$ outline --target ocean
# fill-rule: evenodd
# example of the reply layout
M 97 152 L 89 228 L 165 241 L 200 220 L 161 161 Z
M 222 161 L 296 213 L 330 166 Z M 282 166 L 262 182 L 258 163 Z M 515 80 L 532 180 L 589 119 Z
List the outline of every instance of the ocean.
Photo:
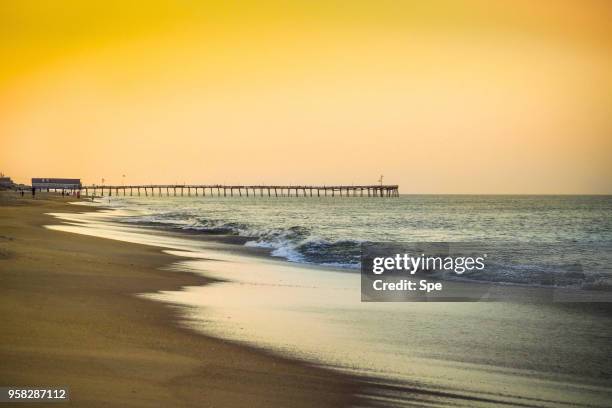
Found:
M 609 250 L 612 246 L 612 196 L 502 196 L 404 195 L 394 199 L 330 198 L 222 198 L 216 197 L 116 198 L 111 200 L 111 207 L 131 211 L 132 215 L 122 218 L 122 222 L 211 234 L 228 234 L 246 238 L 245 245 L 270 249 L 272 255 L 293 262 L 356 269 L 360 266 L 360 245 L 364 242 L 483 242 L 496 244 L 497 250 L 511 252 L 532 244 L 554 246 L 553 258 L 543 251 L 533 251 L 527 254 L 530 268 L 490 268 L 486 275 L 464 274 L 462 278 L 506 283 L 598 287 L 612 289 L 612 258 Z M 558 272 L 557 278 L 553 281 L 542 275 L 550 271 Z
M 168 270 L 189 271 L 217 279 L 215 284 L 141 295 L 180 307 L 183 325 L 210 335 L 356 375 L 369 385 L 366 397 L 370 406 L 543 406 L 609 406 L 612 396 L 612 308 L 609 303 L 579 304 L 519 302 L 428 303 L 361 303 L 360 296 L 359 253 L 361 242 L 495 242 L 512 253 L 518 248 L 547 245 L 556 252 L 531 251 L 528 267 L 496 270 L 487 276 L 466 276 L 461 279 L 496 283 L 518 293 L 557 284 L 576 291 L 587 289 L 608 290 L 612 273 L 608 262 L 612 245 L 612 196 L 413 196 L 407 195 L 396 198 L 328 198 L 116 197 L 100 200 L 106 210 L 98 213 L 53 214 L 65 223 L 48 228 L 157 246 L 180 257 Z M 557 271 L 564 278 L 552 281 L 540 279 L 537 270 Z

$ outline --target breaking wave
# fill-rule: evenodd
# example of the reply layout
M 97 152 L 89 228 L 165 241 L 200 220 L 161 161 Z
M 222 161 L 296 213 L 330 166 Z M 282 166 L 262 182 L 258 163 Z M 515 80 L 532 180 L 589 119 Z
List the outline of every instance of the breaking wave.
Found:
M 355 240 L 330 240 L 315 236 L 309 228 L 297 225 L 286 228 L 267 228 L 244 223 L 210 219 L 199 217 L 189 217 L 184 213 L 172 211 L 153 215 L 125 217 L 122 222 L 158 227 L 174 228 L 186 231 L 192 231 L 215 235 L 233 235 L 247 238 L 246 246 L 270 249 L 272 256 L 284 258 L 291 262 L 315 264 L 355 269 L 360 267 L 360 246 L 363 241 Z

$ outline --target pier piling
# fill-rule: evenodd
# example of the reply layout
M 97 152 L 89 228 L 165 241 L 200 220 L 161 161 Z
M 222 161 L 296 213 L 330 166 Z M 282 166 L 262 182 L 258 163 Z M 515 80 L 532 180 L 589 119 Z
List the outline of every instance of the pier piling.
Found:
M 302 185 L 298 186 L 292 185 L 216 185 L 140 185 L 118 186 L 82 186 L 80 191 L 85 192 L 84 196 L 89 196 L 90 191 L 94 196 L 100 191 L 101 196 L 121 195 L 126 196 L 129 189 L 129 195 L 133 196 L 135 190 L 137 196 L 141 196 L 141 189 L 143 189 L 145 196 L 149 197 L 149 188 L 152 197 L 154 197 L 156 189 L 159 197 L 163 196 L 162 189 L 165 189 L 166 196 L 171 196 L 170 192 L 172 188 L 172 195 L 176 197 L 178 188 L 180 191 L 180 196 L 184 196 L 187 189 L 187 196 L 192 196 L 192 188 L 196 197 L 199 197 L 198 189 L 202 189 L 202 197 L 207 197 L 206 189 L 209 189 L 209 196 L 213 197 L 215 188 L 217 197 L 232 197 L 243 197 L 243 190 L 246 197 L 329 197 L 364 198 L 371 197 L 388 198 L 399 197 L 399 185 L 364 185 L 354 186 L 338 185 L 332 186 Z

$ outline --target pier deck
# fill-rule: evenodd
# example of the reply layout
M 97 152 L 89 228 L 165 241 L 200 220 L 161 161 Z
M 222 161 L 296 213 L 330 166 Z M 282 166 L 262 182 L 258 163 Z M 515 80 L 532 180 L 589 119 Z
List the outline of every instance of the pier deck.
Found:
M 213 185 L 117 185 L 101 186 L 93 185 L 81 187 L 81 192 L 85 195 L 115 196 L 119 195 L 126 196 L 192 196 L 255 197 L 326 197 L 399 197 L 399 185 L 334 185 L 330 186 L 320 185 L 225 185 L 215 184 Z

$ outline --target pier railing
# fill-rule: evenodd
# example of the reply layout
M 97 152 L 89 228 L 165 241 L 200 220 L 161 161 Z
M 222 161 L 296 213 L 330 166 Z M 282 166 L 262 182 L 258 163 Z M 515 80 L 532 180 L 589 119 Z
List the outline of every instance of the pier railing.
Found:
M 399 197 L 399 185 L 334 185 L 330 186 L 320 185 L 224 185 L 216 184 L 214 185 L 119 185 L 100 186 L 94 185 L 82 186 L 81 192 L 88 196 L 120 196 L 192 196 L 255 197 L 326 197 Z

